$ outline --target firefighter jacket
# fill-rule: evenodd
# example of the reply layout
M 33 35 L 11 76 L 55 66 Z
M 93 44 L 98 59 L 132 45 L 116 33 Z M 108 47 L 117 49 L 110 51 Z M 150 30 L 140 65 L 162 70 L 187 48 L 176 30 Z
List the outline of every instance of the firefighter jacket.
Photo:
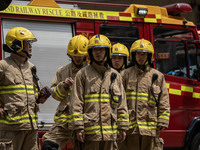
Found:
M 58 107 L 55 115 L 54 118 L 55 123 L 60 126 L 67 127 L 67 125 L 65 125 L 72 121 L 71 120 L 69 114 L 69 102 L 71 90 L 71 86 L 70 88 L 66 88 L 64 87 L 65 83 L 65 79 L 69 77 L 70 77 L 74 80 L 76 73 L 82 68 L 78 68 L 73 64 L 75 63 L 70 63 L 70 64 L 63 66 L 58 69 L 56 73 L 56 76 L 52 83 L 51 87 L 52 93 L 52 97 L 57 100 L 61 102 L 60 103 Z M 86 64 L 84 64 L 83 66 L 84 68 Z
M 37 122 L 38 118 L 36 113 L 38 112 L 38 106 L 36 103 L 36 99 L 38 95 L 38 91 L 36 81 L 33 77 L 32 70 L 33 64 L 28 61 L 25 57 L 22 57 L 13 53 L 11 53 L 10 57 L 8 57 L 4 60 L 0 60 L 0 103 L 2 108 L 6 111 L 7 115 L 5 116 L 0 116 L 0 130 L 27 130 L 38 129 Z
M 126 93 L 127 102 L 130 120 L 129 130 L 127 134 L 137 134 L 151 136 L 157 136 L 156 132 L 157 128 L 157 126 L 159 126 L 167 128 L 169 123 L 170 110 L 168 89 L 167 91 L 167 89 L 164 75 L 158 71 L 154 69 L 149 66 L 148 65 L 144 71 L 143 71 L 136 66 L 138 65 L 136 65 L 127 69 L 121 73 L 123 79 L 123 83 Z M 152 78 L 154 78 L 154 81 L 152 81 Z M 153 93 L 151 92 L 153 89 Z M 154 77 L 157 76 L 157 78 Z
M 125 96 L 125 92 L 123 86 L 121 76 L 117 71 L 113 69 L 108 66 L 107 67 L 98 65 L 94 62 L 92 64 L 87 66 L 79 71 L 76 76 L 74 82 L 72 89 L 71 98 L 71 112 L 73 120 L 73 130 L 84 130 L 85 140 L 92 141 L 101 141 L 116 140 L 117 132 L 119 130 L 128 130 L 129 123 L 129 119 Z M 112 77 L 115 76 L 116 78 Z

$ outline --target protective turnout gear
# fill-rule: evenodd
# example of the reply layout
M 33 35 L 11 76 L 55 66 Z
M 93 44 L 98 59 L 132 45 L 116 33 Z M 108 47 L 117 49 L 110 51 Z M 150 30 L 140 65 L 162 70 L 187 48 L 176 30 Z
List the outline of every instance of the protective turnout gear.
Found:
M 118 43 L 116 45 L 115 43 L 112 47 L 110 54 L 110 58 L 112 58 L 112 56 L 124 56 L 125 58 L 125 64 L 127 67 L 129 58 L 129 53 L 128 49 L 125 45 Z
M 125 70 L 121 73 L 125 90 L 126 92 L 128 111 L 129 109 L 129 120 L 130 118 L 129 130 L 126 134 L 132 136 L 134 135 L 145 136 L 153 137 L 153 139 L 158 137 L 159 129 L 158 127 L 167 128 L 169 124 L 170 111 L 169 98 L 169 94 L 167 89 L 164 75 L 160 72 L 152 68 L 148 64 L 144 70 L 140 69 L 138 65 L 135 65 Z M 129 149 L 132 149 L 132 145 L 130 145 Z M 148 147 L 152 150 L 156 150 L 153 148 Z M 151 143 L 154 144 L 154 140 Z M 128 137 L 127 135 L 127 140 L 129 140 Z
M 95 61 L 93 57 L 92 52 L 93 48 L 98 47 L 105 47 L 106 51 L 106 52 L 103 62 L 105 62 L 109 56 L 110 49 L 111 47 L 111 43 L 109 39 L 105 36 L 100 34 L 98 34 L 94 36 L 89 40 L 88 47 L 88 55 L 91 62 Z
M 110 66 L 99 65 L 94 62 L 90 65 L 87 66 L 77 73 L 74 82 L 71 94 L 71 99 L 74 101 L 71 101 L 71 112 L 73 129 L 76 131 L 84 130 L 85 142 L 94 141 L 115 141 L 117 137 L 117 130 L 128 130 L 128 126 L 129 122 L 124 89 L 122 83 L 120 74 L 114 69 L 109 67 Z M 111 99 L 110 90 L 113 92 Z
M 67 54 L 71 56 L 86 56 L 87 54 L 88 40 L 85 36 L 81 35 L 76 35 L 78 36 L 74 36 L 69 42 L 67 50 Z
M 131 61 L 135 61 L 135 53 L 138 52 L 147 52 L 148 54 L 148 60 L 147 58 L 148 63 L 146 64 L 151 64 L 153 60 L 154 50 L 154 48 L 150 41 L 146 40 L 142 38 L 143 39 L 136 40 L 132 45 L 130 49 L 130 59 Z
M 27 29 L 22 27 L 15 27 L 8 31 L 7 35 L 6 36 L 6 44 L 3 45 L 3 47 L 4 51 L 9 52 L 18 53 L 22 51 L 23 52 L 30 58 L 29 54 L 28 54 L 24 48 L 24 42 L 28 42 L 33 43 L 31 42 L 36 42 L 37 40 L 33 33 Z
M 52 142 L 55 143 L 51 145 L 51 150 L 56 149 L 56 143 L 59 146 L 59 150 L 63 150 L 62 149 L 67 143 L 71 138 L 72 141 L 72 131 L 70 127 L 69 128 L 69 124 L 72 120 L 69 114 L 70 104 L 71 86 L 67 85 L 66 87 L 66 79 L 72 78 L 70 79 L 73 80 L 80 69 L 86 66 L 86 63 L 84 63 L 79 67 L 73 62 L 69 64 L 61 67 L 57 70 L 55 79 L 53 81 L 51 86 L 52 96 L 54 99 L 60 101 L 60 104 L 59 104 L 54 117 L 54 122 L 55 122 L 48 132 L 47 132 L 43 135 L 42 140 L 46 143 Z M 81 35 L 80 35 L 73 37 L 69 42 L 67 51 L 69 56 L 86 56 L 87 54 L 88 39 Z M 50 150 L 50 148 L 46 146 L 42 148 L 44 149 L 42 150 Z
M 69 126 L 69 124 L 71 121 L 71 119 L 69 113 L 70 105 L 71 87 L 65 88 L 65 82 L 64 82 L 66 78 L 70 77 L 73 79 L 74 79 L 76 74 L 81 68 L 77 68 L 74 64 L 75 63 L 70 63 L 70 64 L 63 66 L 58 69 L 56 73 L 56 76 L 51 85 L 52 97 L 56 100 L 60 101 L 60 102 L 57 108 L 54 118 L 54 122 L 55 122 L 48 132 L 47 132 L 43 135 L 42 140 L 44 141 L 48 140 L 58 144 L 59 146 L 59 150 L 63 148 L 72 137 L 72 131 Z
M 38 147 L 37 143 L 38 139 L 37 131 L 38 127 L 38 118 L 37 113 L 39 109 L 37 103 L 36 105 L 36 100 L 38 96 L 38 92 L 36 84 L 31 71 L 33 64 L 31 63 L 24 57 L 19 56 L 13 53 L 11 53 L 10 57 L 0 61 L 0 104 L 2 104 L 1 108 L 3 108 L 6 113 L 0 116 L 0 139 L 6 139 L 11 141 L 13 145 L 13 149 L 20 150 L 31 149 L 31 146 Z M 31 140 L 31 144 L 29 143 L 29 147 L 24 148 L 23 146 L 27 143 L 22 143 L 28 140 Z M 19 134 L 22 136 L 19 138 Z M 9 136 L 8 131 L 10 134 Z
M 12 52 L 11 56 L 5 59 L 0 61 L 0 90 L 1 88 L 0 100 L 3 105 L 4 110 L 7 112 L 7 116 L 4 118 L 5 117 L 0 117 L 0 130 L 23 130 L 24 128 L 27 130 L 31 130 L 32 128 L 37 129 L 38 129 L 37 124 L 37 116 L 36 112 L 38 111 L 38 105 L 36 104 L 36 100 L 38 96 L 38 91 L 36 85 L 37 84 L 33 82 L 33 76 L 31 70 L 33 66 L 29 61 L 25 61 L 25 58 L 19 56 L 13 53 Z M 27 113 L 27 108 L 28 110 L 29 113 Z M 23 65 L 20 64 L 23 62 Z M 9 74 L 9 76 L 6 75 Z

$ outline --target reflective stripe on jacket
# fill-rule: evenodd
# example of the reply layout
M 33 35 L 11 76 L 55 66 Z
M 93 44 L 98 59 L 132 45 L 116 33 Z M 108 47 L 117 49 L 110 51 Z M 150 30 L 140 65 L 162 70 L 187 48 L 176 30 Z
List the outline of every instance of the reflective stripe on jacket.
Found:
M 38 118 L 37 114 L 36 114 L 38 110 L 38 106 L 36 103 L 36 99 L 38 94 L 38 90 L 31 71 L 33 64 L 28 61 L 24 58 L 12 53 L 11 56 L 5 59 L 0 61 L 0 102 L 2 106 L 1 107 L 6 111 L 7 115 L 5 116 L 1 116 L 0 119 L 0 130 L 23 130 L 38 129 L 37 124 Z
M 75 78 L 72 90 L 71 97 L 71 106 L 72 106 L 71 110 L 73 121 L 73 130 L 84 130 L 85 134 L 85 139 L 91 141 L 99 141 L 116 140 L 116 134 L 118 130 L 128 130 L 129 120 L 125 96 L 125 92 L 122 83 L 121 75 L 115 70 L 111 68 L 98 65 L 93 62 L 92 64 L 80 70 Z M 111 85 L 111 73 L 115 73 L 117 75 Z M 109 86 L 113 94 L 110 95 Z
M 145 71 L 143 71 L 137 67 L 137 65 L 134 66 L 129 68 L 125 70 L 125 71 L 121 73 L 123 80 L 124 87 L 126 92 L 127 103 L 128 107 L 130 123 L 128 134 L 139 133 L 142 135 L 152 136 L 156 136 L 156 134 L 157 126 L 168 127 L 169 121 L 170 112 L 169 97 L 168 91 L 166 85 L 165 78 L 162 73 L 148 66 L 146 67 Z M 154 83 L 152 84 L 152 80 L 153 74 L 157 74 L 158 76 Z M 152 86 L 156 99 L 154 98 L 152 93 L 150 89 L 152 85 Z
M 58 69 L 56 73 L 56 76 L 52 83 L 51 87 L 52 93 L 52 97 L 57 100 L 61 102 L 60 103 L 57 109 L 57 111 L 54 117 L 54 120 L 57 125 L 61 125 L 65 127 L 67 127 L 66 124 L 67 123 L 72 121 L 71 116 L 69 116 L 69 102 L 71 90 L 71 87 L 66 89 L 64 88 L 65 80 L 66 78 L 70 77 L 73 79 L 74 79 L 76 74 L 81 68 L 77 68 L 72 62 L 70 64 L 63 66 Z M 82 66 L 85 67 L 85 65 Z

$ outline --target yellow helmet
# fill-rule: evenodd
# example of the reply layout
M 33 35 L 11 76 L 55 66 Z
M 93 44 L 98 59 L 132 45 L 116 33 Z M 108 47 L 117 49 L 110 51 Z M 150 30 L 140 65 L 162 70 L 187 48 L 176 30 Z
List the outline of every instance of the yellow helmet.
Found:
M 95 47 L 102 47 L 111 48 L 111 43 L 109 39 L 105 36 L 100 34 L 96 34 L 98 35 L 95 35 L 89 40 L 88 49 Z
M 153 59 L 154 52 L 154 48 L 151 42 L 142 38 L 143 39 L 136 40 L 132 45 L 130 49 L 130 60 L 133 61 L 132 58 L 133 60 L 133 53 L 138 52 L 146 52 L 150 54 L 151 54 L 150 63 L 152 63 Z
M 125 45 L 118 43 L 116 45 L 115 43 L 112 47 L 110 54 L 111 55 L 110 58 L 113 58 L 111 57 L 115 55 L 122 56 L 126 57 L 126 65 L 128 65 L 129 53 L 128 49 Z
M 109 58 L 110 47 L 111 49 L 111 43 L 109 39 L 105 36 L 100 34 L 96 34 L 98 35 L 94 35 L 89 41 L 88 46 L 88 52 L 89 58 L 92 62 L 93 57 L 92 54 L 92 49 L 95 47 L 105 47 L 106 49 L 106 55 L 103 61 L 106 61 L 107 59 L 108 56 Z
M 6 44 L 10 47 L 16 52 L 19 52 L 23 50 L 24 48 L 24 44 L 23 42 L 25 41 L 36 42 L 37 40 L 33 33 L 27 29 L 22 27 L 17 27 L 10 29 L 7 34 L 6 37 Z
M 69 42 L 67 50 L 67 54 L 73 56 L 86 56 L 87 54 L 88 43 L 88 39 L 85 36 L 81 35 L 77 35 L 73 37 Z

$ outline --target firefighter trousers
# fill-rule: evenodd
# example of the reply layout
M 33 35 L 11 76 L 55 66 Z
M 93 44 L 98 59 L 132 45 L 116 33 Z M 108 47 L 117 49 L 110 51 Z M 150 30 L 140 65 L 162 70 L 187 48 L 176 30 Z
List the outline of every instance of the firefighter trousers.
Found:
M 14 131 L 10 131 L 6 130 L 8 131 L 0 131 L 0 150 L 40 150 L 40 146 L 38 136 L 38 131 L 36 130 L 24 130 Z
M 163 148 L 163 142 L 162 138 L 149 136 L 142 136 L 138 134 L 134 134 L 132 135 L 127 135 L 125 141 L 122 143 L 118 143 L 119 149 L 120 150 L 134 150 L 132 149 L 137 150 L 162 150 Z
M 66 146 L 68 141 L 71 140 L 72 142 L 72 131 L 64 128 L 62 126 L 58 126 L 54 124 L 50 129 L 49 131 L 44 134 L 42 138 L 43 142 L 46 141 L 51 141 L 56 144 L 51 144 L 53 145 L 52 146 L 56 146 L 57 148 L 56 143 L 59 147 L 58 150 L 62 150 L 64 146 Z

